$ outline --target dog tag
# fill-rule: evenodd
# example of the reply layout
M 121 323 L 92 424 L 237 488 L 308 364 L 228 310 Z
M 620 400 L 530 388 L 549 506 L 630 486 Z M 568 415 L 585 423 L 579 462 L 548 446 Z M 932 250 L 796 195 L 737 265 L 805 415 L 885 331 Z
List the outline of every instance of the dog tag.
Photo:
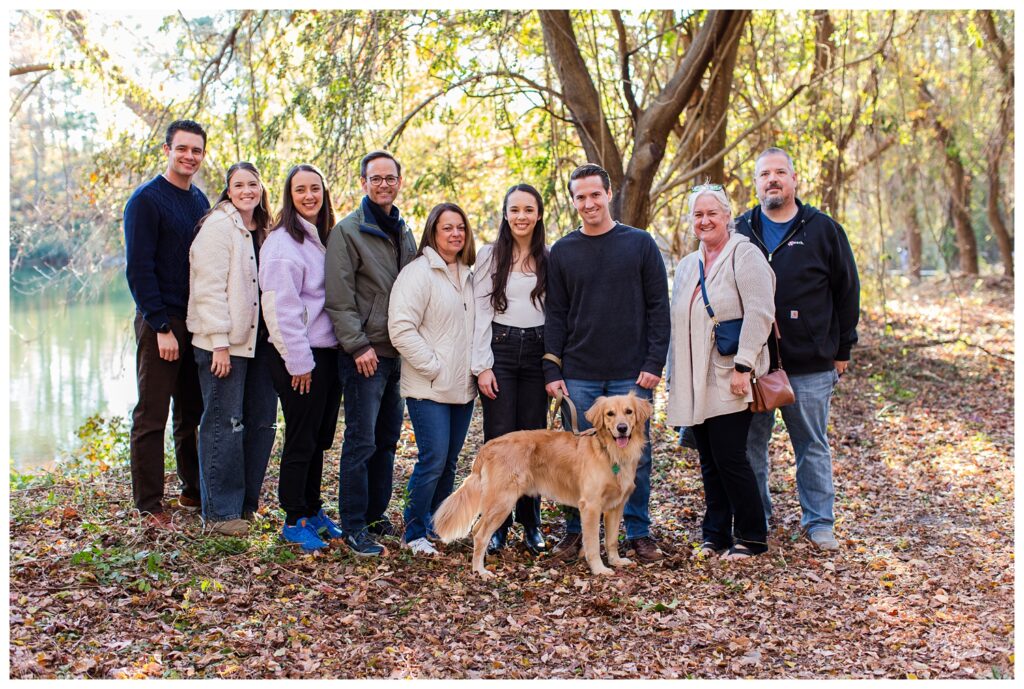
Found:
M 614 474 L 618 474 L 620 470 L 619 464 L 615 463 L 612 466 L 613 475 Z

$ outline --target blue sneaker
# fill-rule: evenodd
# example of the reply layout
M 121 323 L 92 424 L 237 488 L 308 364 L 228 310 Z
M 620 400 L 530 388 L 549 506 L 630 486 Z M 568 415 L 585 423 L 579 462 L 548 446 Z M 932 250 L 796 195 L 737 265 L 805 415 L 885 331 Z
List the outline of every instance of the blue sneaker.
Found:
M 343 543 L 355 554 L 359 556 L 371 557 L 380 556 L 384 550 L 383 546 L 376 542 L 365 529 L 355 534 L 345 534 Z
M 307 552 L 311 552 L 326 548 L 327 544 L 317 534 L 306 518 L 298 520 L 297 524 L 290 526 L 285 524 L 282 530 L 281 539 L 286 542 L 300 545 L 303 550 Z
M 340 528 L 326 515 L 322 508 L 315 516 L 307 518 L 309 525 L 323 540 L 342 538 L 344 534 Z

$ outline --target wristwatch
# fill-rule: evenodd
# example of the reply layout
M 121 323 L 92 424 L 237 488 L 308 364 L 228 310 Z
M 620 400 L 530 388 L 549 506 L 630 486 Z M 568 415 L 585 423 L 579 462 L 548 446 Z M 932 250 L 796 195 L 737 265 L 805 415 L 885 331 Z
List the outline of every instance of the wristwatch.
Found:
M 165 334 L 171 332 L 171 328 L 170 324 L 166 322 L 156 329 L 158 333 Z

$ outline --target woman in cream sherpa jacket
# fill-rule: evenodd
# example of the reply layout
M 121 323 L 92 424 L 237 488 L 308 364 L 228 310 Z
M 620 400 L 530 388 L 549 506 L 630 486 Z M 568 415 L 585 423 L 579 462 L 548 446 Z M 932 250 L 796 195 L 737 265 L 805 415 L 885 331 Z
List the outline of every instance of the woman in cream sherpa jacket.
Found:
M 271 221 L 266 191 L 255 166 L 243 161 L 229 168 L 225 190 L 211 212 L 202 222 L 190 249 L 190 290 L 186 323 L 193 336 L 193 351 L 197 363 L 204 405 L 199 431 L 200 484 L 203 515 L 211 531 L 236 537 L 247 533 L 247 519 L 257 512 L 260 493 L 275 434 L 277 402 L 270 371 L 271 348 L 259 309 L 257 253 Z
M 669 394 L 667 421 L 670 425 L 691 426 L 696 437 L 706 498 L 706 511 L 702 527 L 703 543 L 699 552 L 705 556 L 728 550 L 730 558 L 746 557 L 766 551 L 767 531 L 755 478 L 744 451 L 751 418 L 751 370 L 758 376 L 766 372 L 769 364 L 766 343 L 774 316 L 774 274 L 762 253 L 743 236 L 734 233 L 729 199 L 718 185 L 697 186 L 689 199 L 690 220 L 700 243 L 699 249 L 685 257 L 676 268 L 672 302 L 672 342 L 669 355 Z M 714 323 L 706 310 L 699 285 L 699 269 L 703 264 L 708 300 L 719 322 L 740 318 L 744 319 L 736 355 L 721 356 L 715 344 Z
M 470 267 L 475 261 L 474 241 L 466 214 L 455 204 L 441 203 L 430 212 L 420 244 L 419 255 L 402 270 L 393 287 L 388 313 L 389 333 L 393 344 L 401 356 L 401 394 L 405 397 L 419 452 L 417 462 L 408 483 L 408 500 L 404 515 L 406 527 L 403 541 L 416 555 L 432 555 L 438 553 L 426 538 L 432 530 L 433 512 L 452 491 L 457 460 L 465 439 L 471 419 L 476 386 L 471 370 L 471 356 L 474 328 L 474 301 Z

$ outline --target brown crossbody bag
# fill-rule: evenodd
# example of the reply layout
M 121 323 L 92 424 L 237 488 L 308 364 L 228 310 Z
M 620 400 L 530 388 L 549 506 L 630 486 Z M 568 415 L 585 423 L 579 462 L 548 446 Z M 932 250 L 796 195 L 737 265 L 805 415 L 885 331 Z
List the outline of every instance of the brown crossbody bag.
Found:
M 783 366 L 779 341 L 781 337 L 778 326 L 777 321 L 773 321 L 772 328 L 772 335 L 775 339 L 776 349 L 778 353 L 778 367 L 759 377 L 751 375 L 751 381 L 753 400 L 750 404 L 750 411 L 755 412 L 762 412 L 773 411 L 778 408 L 795 402 L 795 395 Z

